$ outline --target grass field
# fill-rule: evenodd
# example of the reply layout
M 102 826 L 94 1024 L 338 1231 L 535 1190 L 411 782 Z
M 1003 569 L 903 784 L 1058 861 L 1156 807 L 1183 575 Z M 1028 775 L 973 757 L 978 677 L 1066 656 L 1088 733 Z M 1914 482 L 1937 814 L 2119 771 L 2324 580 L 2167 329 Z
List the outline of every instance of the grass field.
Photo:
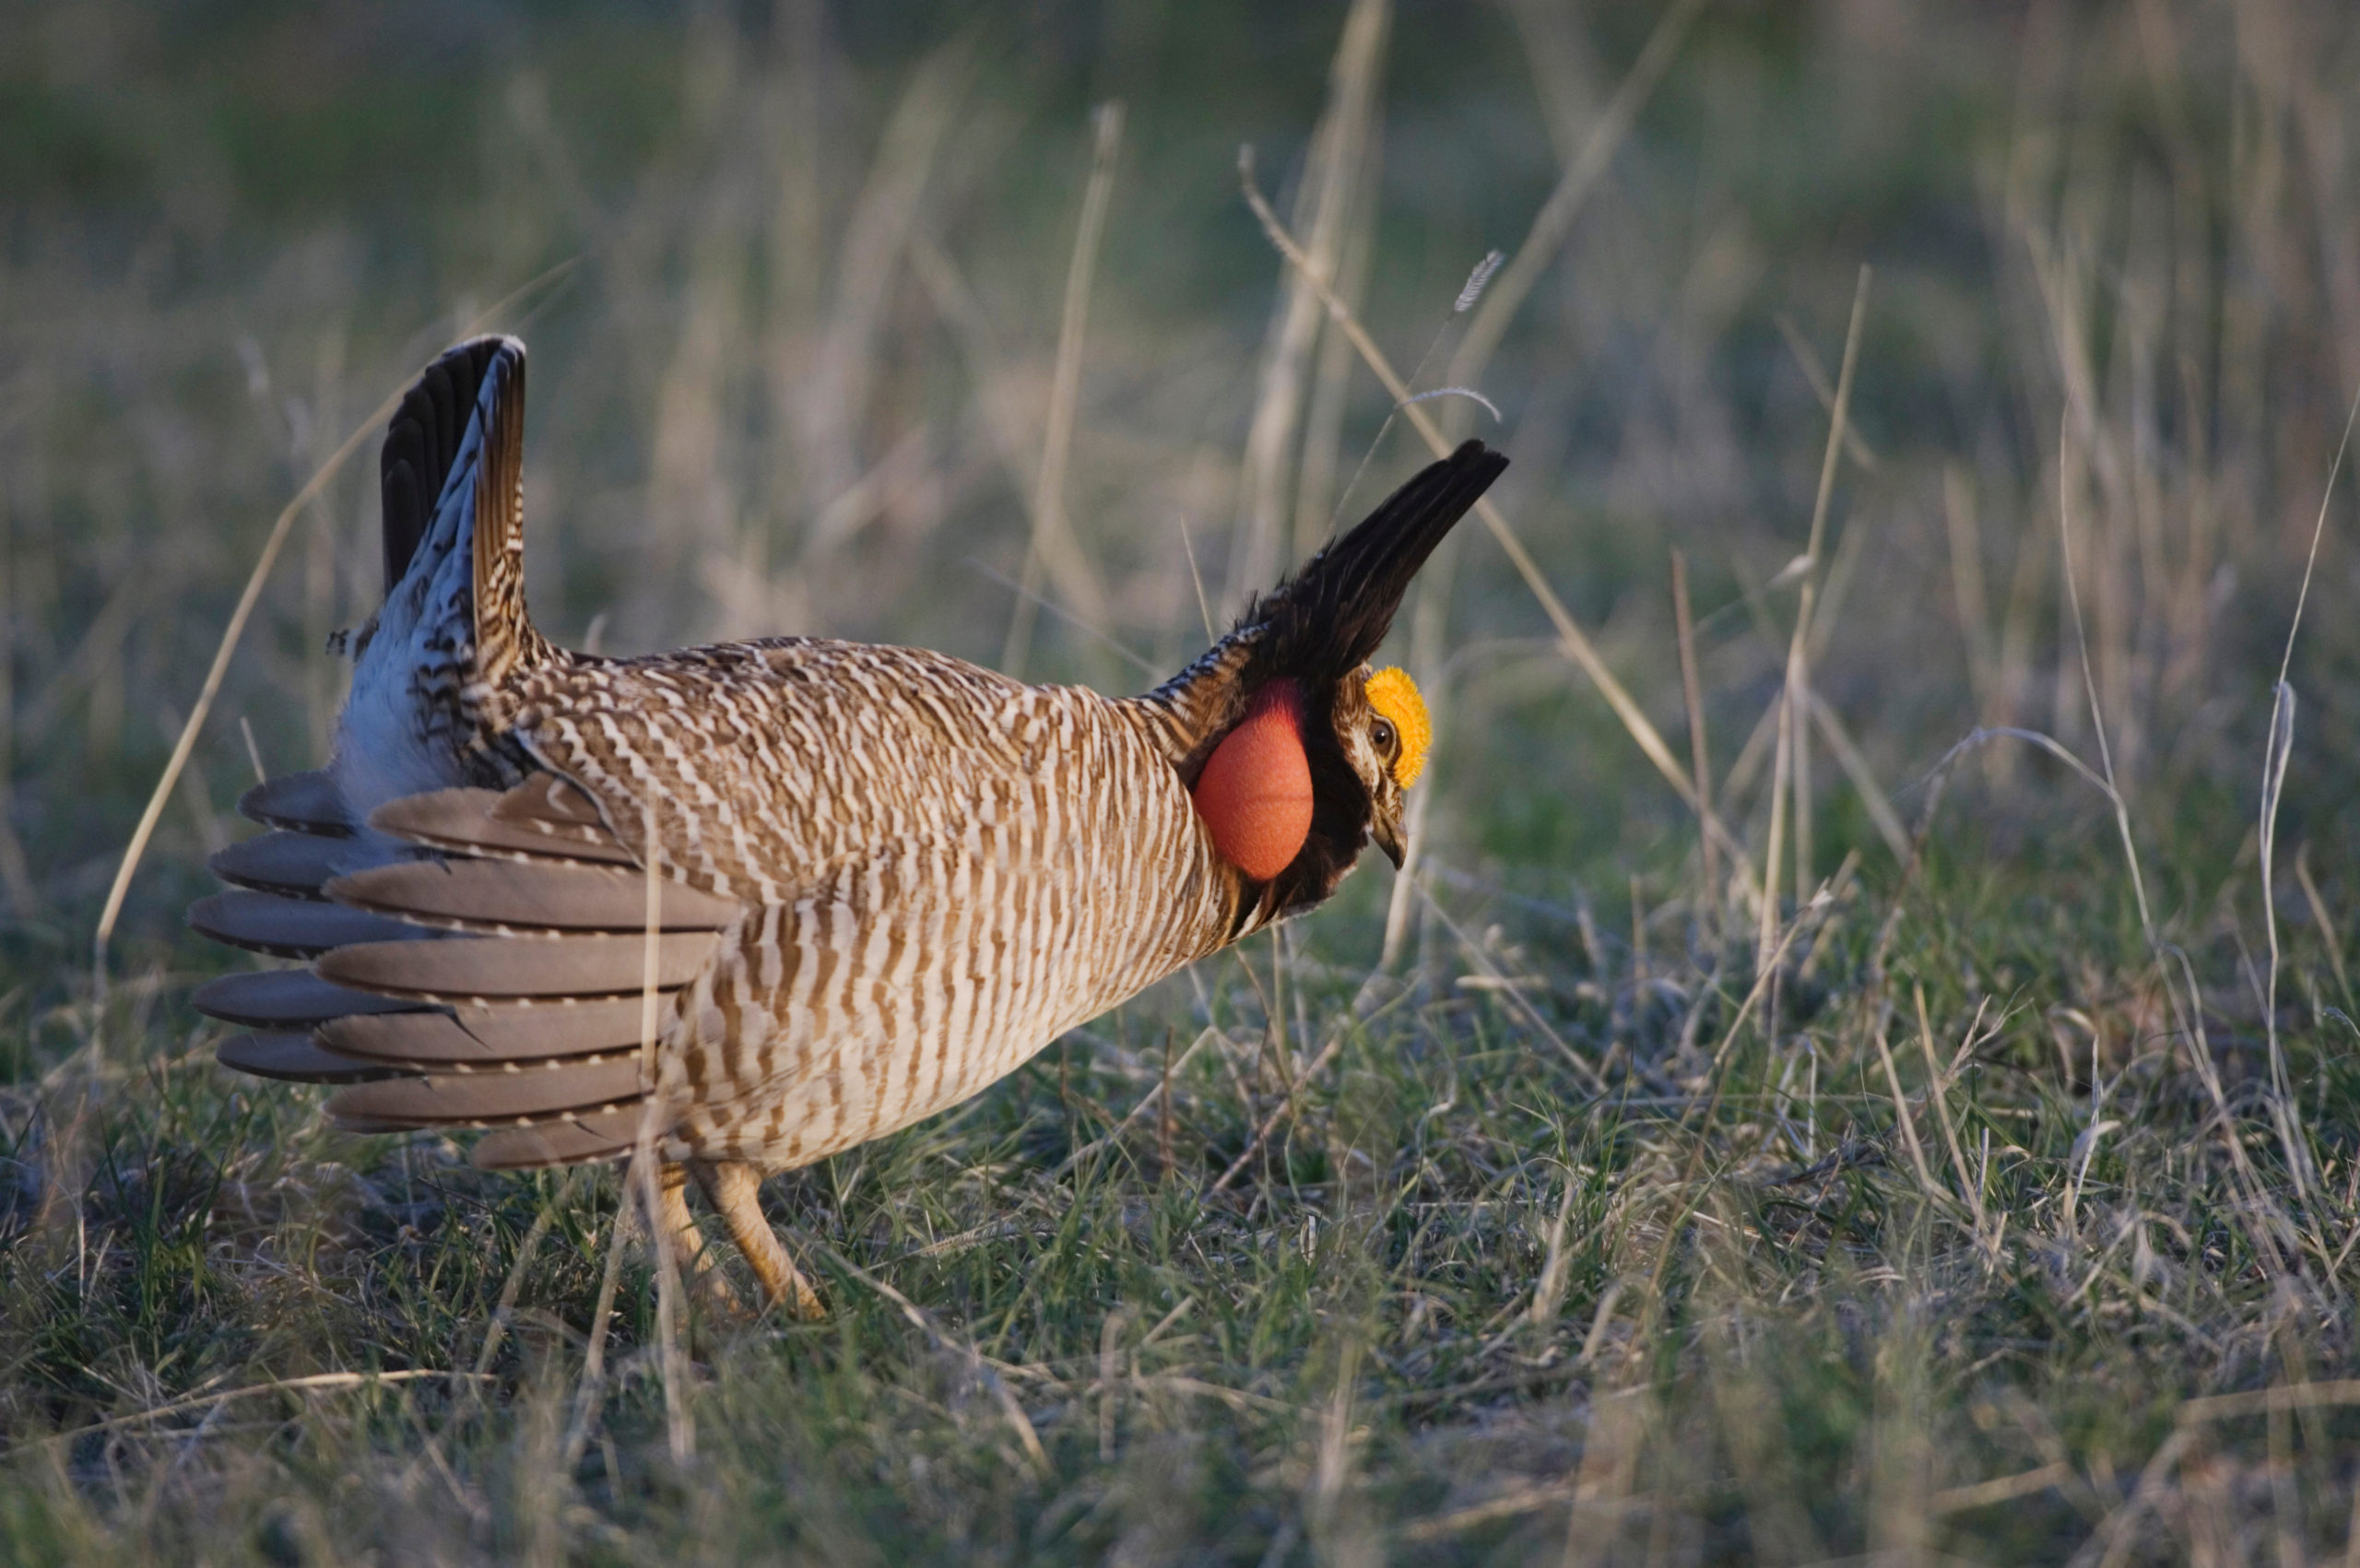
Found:
M 2333 0 L 1757 4 L 843 6 L 295 8 L 77 3 L 0 10 L 0 1560 L 29 1562 L 2360 1562 L 2360 1042 L 2346 935 L 2360 925 L 2360 560 L 2339 448 L 2360 363 L 2360 30 Z M 1408 875 L 1372 865 L 1325 911 L 1148 992 L 949 1115 L 770 1184 L 766 1201 L 832 1307 L 825 1322 L 690 1323 L 668 1339 L 614 1171 L 489 1178 L 454 1143 L 325 1131 L 313 1094 L 228 1076 L 186 994 L 229 960 L 179 926 L 250 780 L 322 756 L 343 668 L 323 648 L 378 592 L 373 444 L 331 455 L 442 344 L 489 326 L 533 344 L 527 494 L 536 618 L 559 640 L 617 651 L 785 630 L 919 643 L 1044 678 L 1136 690 L 1196 652 L 1214 621 L 1453 436 L 1479 433 L 1512 454 L 1496 532 L 1473 521 L 1429 568 L 1392 642 L 1439 712 Z M 108 891 L 275 519 L 323 467 L 99 950 Z M 1283 257 L 1241 190 L 1239 146 L 1292 246 Z

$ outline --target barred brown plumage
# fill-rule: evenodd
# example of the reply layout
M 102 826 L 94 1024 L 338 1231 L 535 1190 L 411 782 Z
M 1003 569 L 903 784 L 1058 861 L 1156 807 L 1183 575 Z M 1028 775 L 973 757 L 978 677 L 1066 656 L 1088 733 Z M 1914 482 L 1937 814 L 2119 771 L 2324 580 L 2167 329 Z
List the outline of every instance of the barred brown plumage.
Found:
M 560 650 L 531 628 L 522 594 L 523 345 L 482 338 L 444 354 L 404 397 L 383 465 L 387 600 L 355 642 L 357 667 L 329 768 L 260 784 L 241 808 L 275 830 L 214 858 L 232 890 L 195 906 L 191 924 L 217 938 L 312 965 L 225 977 L 197 993 L 202 1010 L 252 1030 L 221 1044 L 223 1064 L 264 1076 L 340 1084 L 328 1113 L 355 1129 L 479 1128 L 478 1163 L 519 1167 L 621 1158 L 645 1135 L 664 1162 L 693 1171 L 776 1303 L 817 1308 L 756 1204 L 759 1174 L 805 1165 L 962 1102 L 1077 1026 L 1166 974 L 1328 897 L 1371 837 L 1400 859 L 1400 737 L 1368 703 L 1366 666 L 1414 572 L 1506 464 L 1475 442 L 1427 469 L 1268 595 L 1187 670 L 1136 699 L 1021 682 L 929 651 L 789 636 L 622 660 Z M 1192 794 L 1197 778 L 1261 694 L 1280 682 L 1302 722 L 1286 735 L 1312 784 L 1309 824 L 1230 823 L 1253 789 Z M 676 1172 L 664 1187 L 674 1244 L 703 1267 L 688 1236 Z M 1257 876 L 1223 858 L 1217 843 L 1255 843 Z M 1387 710 L 1416 697 L 1401 677 Z M 1223 777 L 1254 763 L 1233 749 Z M 650 1041 L 642 1007 L 660 997 Z

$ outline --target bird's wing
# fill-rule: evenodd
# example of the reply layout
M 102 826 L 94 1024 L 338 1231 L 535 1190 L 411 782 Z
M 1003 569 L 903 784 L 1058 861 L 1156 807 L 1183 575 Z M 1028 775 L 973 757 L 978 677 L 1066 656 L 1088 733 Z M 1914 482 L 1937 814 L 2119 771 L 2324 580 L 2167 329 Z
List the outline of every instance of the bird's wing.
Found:
M 374 1132 L 431 1126 L 507 1128 L 487 1162 L 541 1163 L 628 1152 L 645 1098 L 643 998 L 649 984 L 664 1001 L 700 973 L 742 906 L 664 878 L 654 886 L 584 797 L 563 780 L 543 774 L 510 790 L 452 789 L 403 798 L 372 813 L 366 838 L 333 818 L 276 831 L 223 852 L 215 867 L 239 886 L 192 909 L 192 924 L 215 937 L 311 966 L 225 976 L 197 993 L 199 1009 L 248 1029 L 218 1047 L 224 1065 L 267 1077 L 351 1085 L 329 1103 L 341 1124 Z M 377 843 L 407 846 L 394 856 L 369 849 Z

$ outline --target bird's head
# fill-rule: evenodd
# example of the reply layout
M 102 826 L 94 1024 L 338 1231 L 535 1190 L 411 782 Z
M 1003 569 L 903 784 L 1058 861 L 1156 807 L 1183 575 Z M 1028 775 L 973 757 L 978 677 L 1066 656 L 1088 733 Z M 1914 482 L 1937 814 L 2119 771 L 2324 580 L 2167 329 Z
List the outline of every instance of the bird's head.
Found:
M 1369 666 L 1412 578 L 1433 549 L 1504 468 L 1505 458 L 1472 442 L 1418 475 L 1367 518 L 1248 608 L 1229 638 L 1182 681 L 1202 680 L 1211 689 L 1205 737 L 1185 777 L 1216 850 L 1263 892 L 1251 902 L 1272 914 L 1294 913 L 1328 898 L 1372 838 L 1398 867 L 1406 854 L 1405 796 L 1423 767 L 1433 731 L 1426 705 L 1406 671 Z
M 1404 821 L 1407 792 L 1422 772 L 1434 731 L 1424 700 L 1408 672 L 1396 666 L 1370 671 L 1364 666 L 1357 679 L 1339 684 L 1337 730 L 1354 772 L 1369 793 L 1371 803 L 1370 835 L 1398 868 L 1403 865 L 1408 847 Z

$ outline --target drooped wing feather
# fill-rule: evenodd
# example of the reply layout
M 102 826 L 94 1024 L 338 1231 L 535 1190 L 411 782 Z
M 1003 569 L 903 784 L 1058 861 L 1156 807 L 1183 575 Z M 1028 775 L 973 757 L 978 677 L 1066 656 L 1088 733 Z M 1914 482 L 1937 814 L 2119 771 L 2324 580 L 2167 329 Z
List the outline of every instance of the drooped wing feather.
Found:
M 647 1101 L 642 1046 L 651 959 L 659 1020 L 669 1016 L 668 997 L 704 968 L 738 905 L 666 879 L 654 888 L 585 800 L 562 781 L 538 776 L 507 792 L 457 788 L 393 802 L 372 816 L 369 834 L 340 842 L 378 863 L 355 867 L 332 856 L 307 864 L 318 878 L 276 873 L 299 860 L 266 837 L 223 854 L 228 869 L 249 876 L 272 867 L 277 891 L 235 890 L 201 902 L 191 917 L 201 930 L 267 951 L 313 958 L 312 969 L 228 976 L 198 992 L 200 1009 L 254 1030 L 222 1043 L 223 1065 L 277 1079 L 344 1085 L 328 1108 L 339 1124 L 368 1132 L 442 1126 L 533 1134 L 484 1141 L 489 1163 L 537 1163 L 627 1154 Z
M 238 810 L 249 819 L 271 827 L 315 836 L 347 838 L 353 835 L 360 825 L 348 808 L 331 773 L 324 769 L 275 775 L 247 791 L 238 803 Z

